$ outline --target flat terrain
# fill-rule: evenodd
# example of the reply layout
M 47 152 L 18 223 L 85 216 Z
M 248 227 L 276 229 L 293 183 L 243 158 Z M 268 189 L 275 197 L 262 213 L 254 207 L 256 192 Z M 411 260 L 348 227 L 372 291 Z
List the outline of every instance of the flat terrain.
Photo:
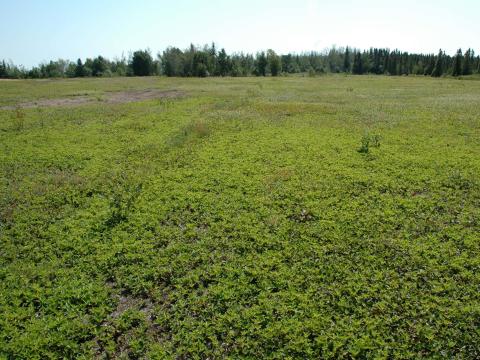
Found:
M 0 81 L 0 359 L 99 358 L 205 359 L 232 358 L 412 358 L 480 359 L 480 81 L 410 77 L 328 76 L 320 77 L 193 79 L 139 78 L 27 81 Z

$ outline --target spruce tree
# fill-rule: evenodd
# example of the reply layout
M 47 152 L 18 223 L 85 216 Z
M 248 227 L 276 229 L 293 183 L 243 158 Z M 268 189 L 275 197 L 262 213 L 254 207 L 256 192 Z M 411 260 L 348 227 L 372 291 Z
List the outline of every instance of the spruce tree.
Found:
M 432 73 L 435 66 L 435 56 L 430 54 L 426 60 L 426 62 L 427 64 L 424 71 L 424 75 L 426 76 L 430 76 Z
M 354 60 L 352 69 L 352 73 L 358 75 L 364 74 L 363 73 L 363 64 L 362 57 L 360 52 L 356 52 L 354 56 Z
M 7 76 L 7 69 L 4 59 L 0 64 L 0 78 L 6 78 Z
M 192 76 L 201 77 L 205 77 L 210 75 L 208 71 L 208 53 L 204 51 L 198 50 L 193 54 L 193 72 Z
M 389 75 L 397 75 L 398 67 L 398 60 L 397 53 L 398 52 L 395 51 L 391 52 L 390 57 L 388 71 Z
M 464 55 L 462 73 L 464 75 L 471 75 L 472 73 L 472 66 L 473 54 L 473 50 L 469 49 L 465 52 L 465 54 Z
M 208 70 L 210 74 L 218 75 L 218 71 L 217 56 L 216 46 L 214 42 L 212 42 L 211 46 L 208 50 L 209 57 L 208 66 Z
M 229 67 L 230 63 L 229 58 L 225 50 L 225 49 L 222 48 L 218 55 L 218 72 L 220 76 L 225 76 L 228 74 L 230 66 Z
M 460 76 L 462 73 L 462 58 L 463 56 L 461 48 L 460 50 L 459 48 L 454 58 L 452 76 Z
M 374 54 L 373 69 L 372 69 L 375 74 L 380 74 L 384 71 L 383 70 L 381 66 L 381 55 L 378 49 L 375 48 L 374 50 Z
M 434 68 L 431 75 L 433 77 L 439 77 L 443 75 L 444 69 L 443 70 L 444 61 L 443 56 L 444 58 L 443 50 L 442 52 L 441 48 L 437 56 Z
M 266 76 L 266 70 L 268 62 L 266 57 L 265 52 L 261 52 L 257 54 L 256 65 L 256 72 L 257 76 Z
M 79 58 L 75 67 L 74 74 L 75 77 L 84 77 L 85 75 L 85 69 L 83 64 L 80 58 Z
M 350 50 L 348 46 L 347 46 L 345 50 L 344 57 L 344 62 L 343 67 L 345 72 L 350 72 L 351 64 L 350 54 Z
M 385 55 L 383 63 L 383 69 L 382 73 L 385 74 L 387 73 L 390 65 L 390 55 L 388 51 L 385 51 L 384 55 Z

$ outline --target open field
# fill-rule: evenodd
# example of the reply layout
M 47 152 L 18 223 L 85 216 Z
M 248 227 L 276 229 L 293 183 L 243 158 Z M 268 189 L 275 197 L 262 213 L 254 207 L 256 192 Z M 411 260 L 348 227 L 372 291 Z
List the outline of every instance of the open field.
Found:
M 222 79 L 128 78 L 70 80 L 0 81 L 0 359 L 97 358 L 215 359 L 220 358 L 442 358 L 480 359 L 480 81 L 410 77 L 326 76 L 314 78 L 303 77 Z

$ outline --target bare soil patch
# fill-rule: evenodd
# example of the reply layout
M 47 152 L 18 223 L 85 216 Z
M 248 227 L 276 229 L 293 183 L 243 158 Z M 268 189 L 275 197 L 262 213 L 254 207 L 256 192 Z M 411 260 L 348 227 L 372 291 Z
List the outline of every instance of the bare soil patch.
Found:
M 114 340 L 114 347 L 110 349 L 101 337 L 94 338 L 95 344 L 93 349 L 95 353 L 95 359 L 116 358 L 135 358 L 129 356 L 132 355 L 131 341 L 137 337 L 139 332 L 145 334 L 156 342 L 160 341 L 162 333 L 161 329 L 155 322 L 154 304 L 150 299 L 138 297 L 122 292 L 114 296 L 117 300 L 117 307 L 101 324 L 103 335 L 106 335 Z M 125 326 L 129 311 L 138 314 L 143 314 L 138 318 L 130 318 L 129 325 Z M 115 287 L 115 283 L 106 283 L 111 288 Z M 123 322 L 119 319 L 127 315 Z
M 134 91 L 115 92 L 109 93 L 105 96 L 105 102 L 110 103 L 124 103 L 133 102 L 152 99 L 172 99 L 181 97 L 185 96 L 183 92 L 178 90 L 167 90 L 149 89 L 144 90 Z
M 135 90 L 104 93 L 101 98 L 95 98 L 87 96 L 79 96 L 48 99 L 41 99 L 33 101 L 25 102 L 14 105 L 0 107 L 0 109 L 11 110 L 18 108 L 54 107 L 68 107 L 97 102 L 102 102 L 112 104 L 117 104 L 135 102 L 153 99 L 173 99 L 182 97 L 185 95 L 182 91 L 176 90 L 145 89 L 147 90 Z

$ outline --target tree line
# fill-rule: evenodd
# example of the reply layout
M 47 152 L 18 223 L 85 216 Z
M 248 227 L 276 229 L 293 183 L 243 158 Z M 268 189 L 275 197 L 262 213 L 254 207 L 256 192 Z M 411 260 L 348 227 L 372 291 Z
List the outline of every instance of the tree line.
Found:
M 169 47 L 155 57 L 147 50 L 137 50 L 127 58 L 110 60 L 102 56 L 74 62 L 61 59 L 41 64 L 30 69 L 25 68 L 4 60 L 0 62 L 0 78 L 37 78 L 135 76 L 144 76 L 159 75 L 185 77 L 229 76 L 277 76 L 287 74 L 307 73 L 311 75 L 329 73 L 375 74 L 390 75 L 419 75 L 439 77 L 448 75 L 452 76 L 469 75 L 480 72 L 480 56 L 476 56 L 472 49 L 463 52 L 460 48 L 455 55 L 451 56 L 440 50 L 438 54 L 416 54 L 394 50 L 373 48 L 362 51 L 350 47 L 340 48 L 333 47 L 323 52 L 307 52 L 299 54 L 291 54 L 279 55 L 271 49 L 253 54 L 238 53 L 228 54 L 224 49 L 218 50 L 213 43 L 202 47 L 192 45 L 187 49 L 182 50 L 176 47 Z

